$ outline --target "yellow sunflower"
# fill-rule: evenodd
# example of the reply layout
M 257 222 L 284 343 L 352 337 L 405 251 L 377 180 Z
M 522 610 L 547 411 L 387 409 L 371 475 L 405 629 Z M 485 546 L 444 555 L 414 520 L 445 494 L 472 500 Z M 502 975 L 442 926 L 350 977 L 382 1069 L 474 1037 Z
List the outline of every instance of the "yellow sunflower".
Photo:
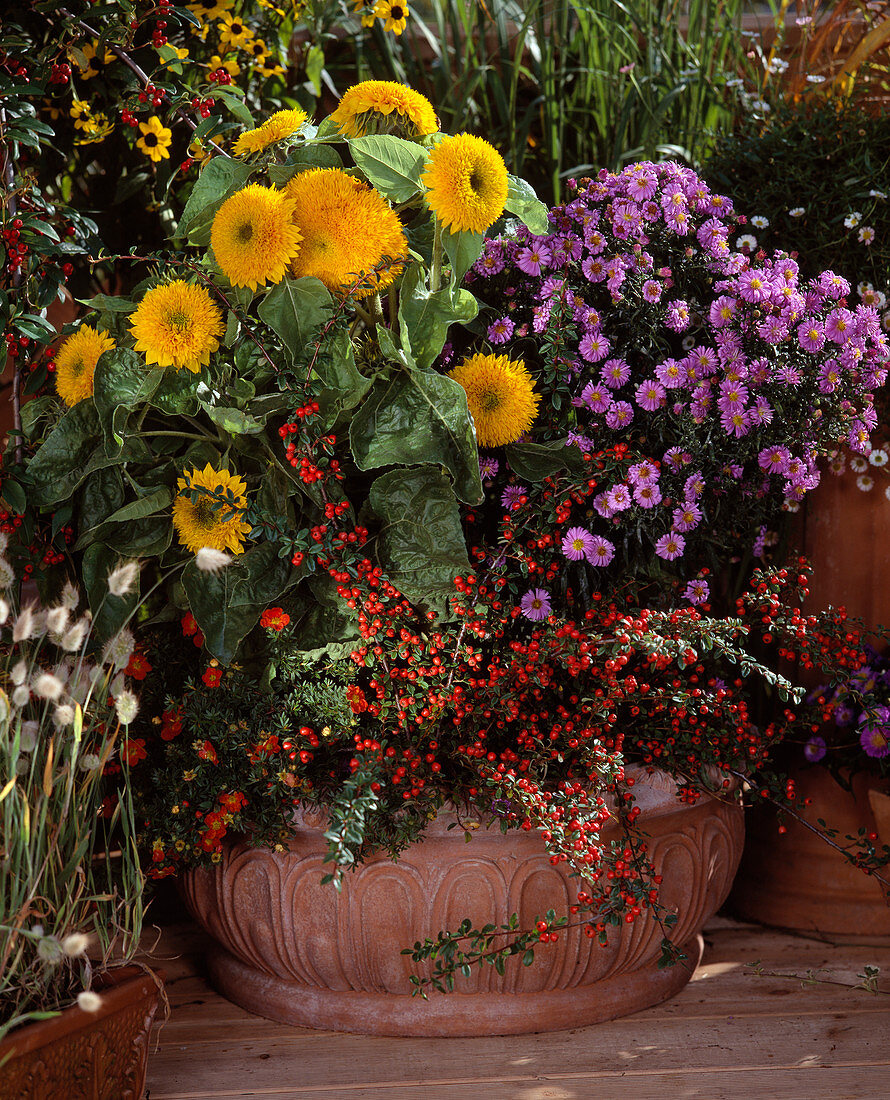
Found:
M 292 178 L 284 189 L 294 204 L 293 218 L 302 233 L 302 244 L 291 269 L 296 276 L 313 276 L 319 279 L 333 292 L 349 290 L 363 274 L 365 285 L 354 291 L 355 297 L 364 297 L 390 285 L 402 271 L 403 263 L 395 262 L 372 275 L 370 271 L 384 260 L 399 261 L 407 258 L 408 246 L 401 223 L 381 194 L 363 182 L 352 177 L 340 169 L 310 169 Z
M 187 8 L 200 18 L 207 20 L 220 17 L 233 6 L 233 0 L 192 0 L 194 1 L 186 4 Z
M 115 343 L 107 334 L 100 332 L 88 325 L 83 325 L 63 342 L 56 357 L 55 383 L 58 394 L 69 407 L 93 395 L 93 380 L 96 364 L 103 353 L 115 348 Z
M 365 81 L 348 89 L 330 118 L 342 135 L 353 137 L 383 133 L 415 140 L 436 132 L 440 125 L 431 104 L 423 95 L 397 82 L 385 81 Z
M 153 115 L 147 123 L 139 123 L 139 128 L 142 133 L 141 137 L 137 139 L 136 144 L 153 162 L 158 162 L 164 159 L 169 159 L 169 147 L 172 141 L 172 130 L 164 126 L 159 118 Z
M 232 285 L 254 290 L 261 285 L 280 282 L 300 249 L 301 233 L 291 219 L 293 204 L 283 192 L 254 182 L 227 198 L 214 217 L 211 230 L 211 246 L 217 263 Z
M 477 354 L 463 360 L 449 375 L 461 385 L 466 392 L 468 404 L 475 426 L 479 447 L 498 447 L 514 442 L 530 428 L 536 417 L 540 397 L 533 391 L 533 379 L 522 361 L 511 360 L 506 356 Z
M 177 280 L 148 290 L 131 317 L 131 331 L 136 339 L 135 350 L 145 353 L 147 363 L 179 370 L 184 368 L 198 374 L 201 366 L 209 363 L 211 353 L 217 350 L 225 330 L 225 325 L 221 311 L 213 302 L 208 292 L 200 286 Z
M 224 12 L 219 19 L 219 27 L 220 43 L 223 48 L 227 50 L 245 46 L 251 41 L 254 36 L 253 32 L 240 16 L 233 15 L 229 12 Z
M 246 485 L 242 478 L 225 469 L 217 471 L 208 463 L 202 471 L 196 468 L 185 471 L 177 483 L 178 493 L 173 504 L 172 516 L 174 528 L 182 544 L 194 554 L 204 546 L 238 555 L 243 552 L 243 543 L 252 526 L 243 519 L 247 506 Z
M 500 154 L 485 140 L 474 135 L 461 134 L 443 138 L 432 150 L 423 180 L 427 188 L 426 201 L 441 222 L 453 232 L 466 231 L 481 233 L 491 226 L 503 212 L 508 190 L 508 177 L 506 167 Z
M 247 131 L 238 138 L 233 148 L 234 155 L 243 156 L 264 150 L 269 146 L 294 135 L 307 120 L 308 116 L 302 109 L 286 109 L 274 113 L 259 127 Z
M 402 0 L 379 0 L 374 10 L 376 17 L 384 22 L 384 31 L 393 31 L 395 35 L 400 36 L 405 29 L 409 15 L 408 4 Z

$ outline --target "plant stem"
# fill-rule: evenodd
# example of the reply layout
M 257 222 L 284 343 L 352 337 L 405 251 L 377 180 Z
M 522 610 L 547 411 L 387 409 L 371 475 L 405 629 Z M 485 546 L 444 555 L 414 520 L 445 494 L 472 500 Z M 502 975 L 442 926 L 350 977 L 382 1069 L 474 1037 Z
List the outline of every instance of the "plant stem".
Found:
M 434 234 L 432 260 L 430 275 L 430 288 L 432 293 L 436 292 L 440 289 L 441 273 L 443 258 L 442 225 L 437 217 L 434 224 Z

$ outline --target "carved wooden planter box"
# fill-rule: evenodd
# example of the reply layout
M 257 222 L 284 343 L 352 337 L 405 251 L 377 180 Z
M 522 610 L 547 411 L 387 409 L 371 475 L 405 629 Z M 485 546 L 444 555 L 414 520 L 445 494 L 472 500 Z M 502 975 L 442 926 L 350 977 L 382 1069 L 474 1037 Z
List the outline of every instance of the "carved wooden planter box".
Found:
M 557 943 L 538 947 L 533 966 L 509 965 L 502 977 L 491 966 L 456 980 L 454 993 L 412 998 L 408 975 L 421 972 L 400 950 L 470 917 L 478 926 L 506 921 L 516 911 L 524 927 L 551 908 L 564 909 L 573 902 L 582 883 L 551 864 L 537 835 L 514 830 L 503 836 L 496 824 L 476 832 L 467 844 L 462 829 L 447 830 L 454 817 L 444 812 L 431 824 L 425 840 L 404 853 L 397 864 L 384 855 L 373 857 L 345 877 L 342 893 L 321 882 L 325 845 L 320 828 L 307 821 L 296 827 L 287 853 L 232 845 L 216 867 L 189 872 L 181 883 L 188 907 L 217 943 L 209 959 L 212 981 L 226 997 L 261 1016 L 301 1026 L 387 1035 L 440 1036 L 515 1034 L 583 1026 L 630 1013 L 671 997 L 688 982 L 701 954 L 700 928 L 726 898 L 741 854 L 744 826 L 739 806 L 706 798 L 693 807 L 678 803 L 673 782 L 665 775 L 639 773 L 636 789 L 642 829 L 650 835 L 650 853 L 663 880 L 661 899 L 680 916 L 671 936 L 689 955 L 689 963 L 658 970 L 662 929 L 648 914 L 613 931 L 605 949 L 576 927 L 563 930 Z
M 108 973 L 109 984 L 100 990 L 102 1002 L 98 1012 L 89 1013 L 73 1005 L 58 1016 L 13 1030 L 0 1044 L 0 1100 L 141 1100 L 144 1094 L 150 1032 L 161 994 L 160 980 L 139 967 L 128 967 Z

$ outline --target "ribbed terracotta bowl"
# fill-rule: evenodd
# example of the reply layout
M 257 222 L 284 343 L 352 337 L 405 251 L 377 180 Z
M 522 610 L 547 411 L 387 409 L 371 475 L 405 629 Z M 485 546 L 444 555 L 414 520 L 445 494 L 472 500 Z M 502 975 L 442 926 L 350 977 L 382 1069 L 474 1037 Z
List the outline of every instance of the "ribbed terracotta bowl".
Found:
M 297 826 L 286 853 L 240 845 L 228 848 L 220 864 L 184 875 L 182 887 L 189 909 L 217 943 L 209 959 L 212 981 L 223 995 L 258 1015 L 300 1026 L 386 1035 L 441 1036 L 513 1034 L 584 1026 L 640 1010 L 670 997 L 687 983 L 701 955 L 700 929 L 727 896 L 741 853 L 744 831 L 742 810 L 734 804 L 705 798 L 693 807 L 677 802 L 674 782 L 662 773 L 639 773 L 635 789 L 654 864 L 664 879 L 660 898 L 679 916 L 671 938 L 688 953 L 688 963 L 658 970 L 662 929 L 649 914 L 614 930 L 605 949 L 577 928 L 563 930 L 557 943 L 538 947 L 533 966 L 508 965 L 502 977 L 491 966 L 456 980 L 454 993 L 412 997 L 409 976 L 422 971 L 400 950 L 469 918 L 477 925 L 506 922 L 514 911 L 525 928 L 551 908 L 564 912 L 575 900 L 582 883 L 551 863 L 535 833 L 501 833 L 496 823 L 478 830 L 467 844 L 462 829 L 447 830 L 455 815 L 441 812 L 422 841 L 394 862 L 385 855 L 373 857 L 345 876 L 342 893 L 321 882 L 326 845 L 320 828 L 307 820 Z

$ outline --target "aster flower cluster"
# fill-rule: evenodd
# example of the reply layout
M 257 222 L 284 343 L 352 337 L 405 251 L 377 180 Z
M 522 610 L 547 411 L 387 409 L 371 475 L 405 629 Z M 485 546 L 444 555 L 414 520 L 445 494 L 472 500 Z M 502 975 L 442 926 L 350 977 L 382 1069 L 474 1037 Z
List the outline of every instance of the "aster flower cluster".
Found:
M 794 511 L 820 478 L 817 460 L 841 443 L 866 456 L 872 452 L 868 436 L 877 421 L 872 394 L 885 382 L 890 351 L 875 307 L 849 304 L 850 283 L 829 270 L 806 282 L 790 255 L 736 252 L 729 244 L 737 223 L 730 200 L 713 193 L 694 172 L 678 165 L 641 163 L 573 186 L 570 201 L 550 211 L 550 233 L 539 237 L 520 226 L 512 236 L 489 242 L 469 276 L 473 291 L 492 311 L 485 338 L 524 362 L 534 378 L 542 412 L 523 441 L 552 444 L 561 439 L 591 457 L 620 441 L 627 446 L 625 461 L 599 482 L 586 511 L 562 542 L 566 560 L 625 569 L 632 544 L 678 569 L 692 603 L 707 600 L 707 587 L 698 574 L 702 564 L 719 565 L 750 550 L 763 557 L 771 540 L 769 528 L 781 510 Z M 509 460 L 489 483 L 491 495 L 510 508 L 502 481 L 512 481 Z
M 866 645 L 859 669 L 846 681 L 838 685 L 820 687 L 813 695 L 813 701 L 821 707 L 827 725 L 818 733 L 809 738 L 803 749 L 804 758 L 811 763 L 822 762 L 833 769 L 848 768 L 855 771 L 866 770 L 885 776 L 890 766 L 890 655 Z

